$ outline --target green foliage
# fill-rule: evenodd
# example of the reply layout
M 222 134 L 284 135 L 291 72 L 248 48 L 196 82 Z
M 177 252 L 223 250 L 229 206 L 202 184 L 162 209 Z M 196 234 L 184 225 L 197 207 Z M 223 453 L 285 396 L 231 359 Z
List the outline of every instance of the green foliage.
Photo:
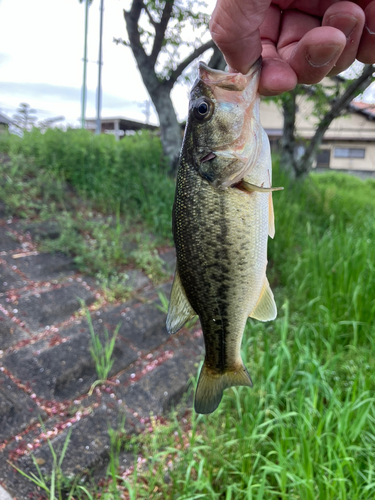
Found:
M 144 8 L 140 17 L 138 25 L 138 30 L 140 34 L 140 41 L 142 46 L 146 53 L 151 54 L 156 40 L 156 46 L 158 46 L 160 35 L 163 39 L 157 54 L 156 75 L 160 81 L 168 80 L 171 74 L 184 59 L 186 56 L 186 47 L 190 48 L 192 52 L 202 44 L 202 38 L 208 40 L 207 29 L 209 18 L 206 1 L 200 0 L 174 0 L 172 8 L 167 18 L 167 27 L 163 34 L 158 27 L 165 22 L 165 12 L 169 10 L 170 0 L 149 0 L 144 3 Z M 116 39 L 117 43 L 122 43 L 129 46 L 129 41 L 120 39 Z
M 138 437 L 132 445 L 136 460 L 133 474 L 123 476 L 118 457 L 122 437 L 112 438 L 112 458 L 106 491 L 91 490 L 89 485 L 77 487 L 74 493 L 76 499 L 104 498 L 171 499 L 259 500 L 286 499 L 313 500 L 372 500 L 375 495 L 374 464 L 375 450 L 375 363 L 373 355 L 375 348 L 375 183 L 372 179 L 365 182 L 343 174 L 310 175 L 304 182 L 293 182 L 275 166 L 273 184 L 285 186 L 285 191 L 273 193 L 276 221 L 276 236 L 269 246 L 269 277 L 279 308 L 278 320 L 266 324 L 249 320 L 242 343 L 242 356 L 252 376 L 255 387 L 226 390 L 220 408 L 211 416 L 175 416 L 162 425 L 151 417 L 151 430 Z M 116 262 L 123 244 L 120 214 L 133 214 L 137 206 L 140 213 L 148 195 L 154 203 L 156 198 L 145 179 L 154 179 L 163 186 L 160 163 L 155 169 L 145 165 L 133 179 L 120 202 L 113 203 L 118 216 L 99 218 L 96 212 L 66 219 L 73 228 L 68 239 L 97 248 L 98 260 Z M 15 164 L 4 164 L 1 187 L 10 199 L 28 187 L 25 179 L 29 176 L 37 183 L 34 167 L 19 156 L 14 158 Z M 90 193 L 88 187 L 97 186 L 85 169 L 82 178 L 71 165 L 64 163 L 50 171 L 52 175 L 71 175 L 80 192 L 95 201 L 95 191 Z M 107 248 L 93 226 L 101 224 L 115 244 L 113 248 Z M 124 163 L 132 153 L 130 142 L 121 146 L 111 142 Z M 135 140 L 134 147 L 142 158 L 150 155 L 141 136 Z M 145 254 L 150 242 L 139 249 L 138 263 L 147 268 L 150 257 Z M 172 207 L 172 189 L 163 194 L 166 206 Z M 167 301 L 161 295 L 161 307 L 166 311 Z M 120 170 L 118 179 L 132 177 Z M 42 176 L 49 171 L 45 165 L 40 171 Z M 58 196 L 52 203 L 63 203 Z M 142 237 L 134 237 L 134 241 L 142 242 Z M 159 227 L 154 221 L 148 227 Z M 128 250 L 126 259 L 135 251 Z
M 112 217 L 107 217 L 97 213 L 87 210 L 83 210 L 75 213 L 66 211 L 56 214 L 55 218 L 60 228 L 61 233 L 59 238 L 54 240 L 47 240 L 42 243 L 42 249 L 46 251 L 59 251 L 75 256 L 75 262 L 80 270 L 89 274 L 100 274 L 107 277 L 113 273 L 114 269 L 119 268 L 129 262 L 129 254 L 125 249 L 125 244 L 128 240 L 126 233 L 126 225 L 123 227 L 120 222 L 119 226 L 114 226 Z
M 94 361 L 99 382 L 102 382 L 107 380 L 114 361 L 112 357 L 118 332 L 121 324 L 117 326 L 111 338 L 109 336 L 107 329 L 104 330 L 104 341 L 102 342 L 100 335 L 95 332 L 93 326 L 89 311 L 86 309 L 85 313 L 89 328 L 91 339 L 91 344 L 90 351 Z M 81 302 L 82 306 L 85 303 Z
M 37 117 L 35 116 L 36 110 L 31 108 L 29 104 L 25 103 L 20 103 L 19 108 L 17 108 L 16 113 L 13 117 L 13 122 L 19 129 L 24 130 L 28 130 L 35 125 L 36 120 L 37 122 Z
M 59 174 L 50 172 L 46 169 L 37 167 L 32 159 L 27 159 L 21 155 L 13 155 L 11 161 L 6 159 L 0 162 L 0 199 L 6 203 L 6 209 L 9 215 L 17 214 L 18 216 L 26 218 L 45 215 L 47 211 L 54 212 L 57 207 L 65 207 L 65 197 L 66 199 L 65 186 Z M 6 143 L 5 150 L 12 147 L 13 137 L 11 141 Z M 1 146 L 1 135 L 0 133 L 0 148 Z
M 279 309 L 278 320 L 267 324 L 249 320 L 243 339 L 242 356 L 253 378 L 255 387 L 227 390 L 219 409 L 210 416 L 198 416 L 193 412 L 186 420 L 176 414 L 166 425 L 151 417 L 151 429 L 137 438 L 133 450 L 136 456 L 134 474 L 124 479 L 117 473 L 118 500 L 126 492 L 135 499 L 238 499 L 270 500 L 276 498 L 305 500 L 372 499 L 375 494 L 373 461 L 375 456 L 375 365 L 373 354 L 375 347 L 375 257 L 374 243 L 375 182 L 364 182 L 344 174 L 312 175 L 304 182 L 292 183 L 276 169 L 274 184 L 286 186 L 285 192 L 273 194 L 276 217 L 276 236 L 271 248 L 272 281 Z M 164 311 L 168 304 L 163 300 Z
M 144 221 L 155 234 L 165 238 L 171 236 L 171 201 L 174 191 L 174 182 L 168 175 L 168 166 L 163 158 L 161 144 L 159 138 L 145 131 L 124 138 L 117 143 L 113 136 L 105 135 L 96 136 L 86 130 L 77 130 L 71 129 L 65 132 L 58 129 L 48 129 L 44 134 L 35 128 L 30 132 L 25 132 L 23 139 L 5 134 L 0 140 L 0 152 L 5 152 L 13 158 L 20 155 L 29 159 L 32 158 L 43 174 L 47 172 L 50 177 L 49 186 L 56 179 L 63 179 L 76 189 L 79 195 L 94 202 L 96 208 L 106 213 L 120 212 L 136 221 Z M 48 180 L 43 176 L 43 181 Z
M 59 457 L 48 438 L 48 443 L 52 458 L 52 468 L 51 475 L 47 477 L 42 473 L 37 460 L 33 455 L 31 455 L 37 474 L 31 472 L 30 474 L 26 473 L 12 464 L 10 463 L 19 473 L 37 486 L 39 490 L 48 494 L 48 500 L 61 500 L 65 499 L 69 500 L 73 500 L 73 495 L 76 488 L 76 479 L 71 480 L 64 475 L 62 469 L 62 463 L 68 448 L 72 429 L 69 430 L 59 455 Z M 45 431 L 43 424 L 42 425 L 42 426 Z

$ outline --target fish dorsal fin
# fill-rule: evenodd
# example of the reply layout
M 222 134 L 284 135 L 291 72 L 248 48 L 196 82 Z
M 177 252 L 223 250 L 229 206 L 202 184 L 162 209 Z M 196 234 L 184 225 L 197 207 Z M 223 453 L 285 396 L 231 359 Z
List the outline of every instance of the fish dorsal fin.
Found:
M 269 193 L 269 212 L 268 227 L 268 231 L 269 237 L 274 238 L 275 232 L 274 213 L 272 195 L 272 193 Z
M 266 276 L 263 287 L 258 301 L 254 309 L 250 314 L 249 317 L 262 321 L 269 321 L 275 319 L 277 315 L 277 308 L 275 303 L 273 294 Z
M 180 330 L 187 321 L 196 315 L 187 298 L 179 276 L 178 269 L 176 271 L 172 288 L 166 323 L 167 330 L 169 334 L 173 334 Z

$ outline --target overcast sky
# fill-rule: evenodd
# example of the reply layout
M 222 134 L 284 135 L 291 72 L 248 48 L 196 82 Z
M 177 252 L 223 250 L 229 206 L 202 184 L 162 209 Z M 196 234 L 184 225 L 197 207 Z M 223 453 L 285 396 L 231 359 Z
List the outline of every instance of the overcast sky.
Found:
M 84 3 L 80 4 L 78 0 L 0 0 L 0 111 L 11 117 L 20 103 L 25 102 L 35 108 L 39 119 L 63 115 L 69 124 L 78 125 L 81 112 L 81 96 L 83 65 L 84 15 Z M 130 49 L 113 43 L 113 38 L 126 38 L 123 10 L 127 3 L 123 0 L 105 0 L 104 5 L 103 50 L 103 69 L 102 76 L 103 98 L 102 117 L 121 116 L 144 121 L 145 116 L 141 105 L 148 97 Z M 89 10 L 88 65 L 87 84 L 88 92 L 86 117 L 95 117 L 96 90 L 98 70 L 99 24 L 99 0 L 95 0 Z M 173 92 L 174 105 L 181 120 L 186 117 L 188 88 L 180 84 Z M 157 117 L 153 112 L 151 121 L 156 124 Z
M 37 115 L 40 120 L 61 115 L 65 116 L 67 123 L 78 126 L 81 110 L 81 96 L 83 65 L 84 15 L 85 6 L 77 0 L 0 0 L 0 111 L 11 117 L 20 103 L 24 101 L 37 110 Z M 126 38 L 125 22 L 123 16 L 123 10 L 131 0 L 105 0 L 103 47 L 103 104 L 102 117 L 121 116 L 145 121 L 142 103 L 149 98 L 138 71 L 130 49 L 114 43 L 113 38 Z M 95 0 L 89 10 L 88 65 L 87 84 L 88 92 L 86 117 L 95 117 L 96 90 L 98 70 L 99 24 L 99 0 Z M 185 119 L 187 111 L 188 85 L 175 85 L 172 96 L 179 119 Z M 216 0 L 208 0 L 208 12 L 212 11 Z M 367 93 L 368 101 L 374 101 L 374 91 Z M 153 111 L 150 122 L 157 123 L 157 117 Z

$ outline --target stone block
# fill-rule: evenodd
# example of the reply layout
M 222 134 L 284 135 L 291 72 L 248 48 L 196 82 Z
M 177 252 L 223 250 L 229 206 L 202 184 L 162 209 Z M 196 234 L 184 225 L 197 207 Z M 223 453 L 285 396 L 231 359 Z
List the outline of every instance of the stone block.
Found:
M 56 325 L 68 319 L 73 314 L 80 309 L 81 305 L 80 298 L 87 306 L 94 302 L 95 298 L 92 292 L 88 290 L 82 285 L 78 283 L 73 284 L 49 291 L 19 298 L 17 305 L 17 317 L 26 322 L 26 325 L 33 330 L 38 331 L 49 325 Z
M 125 340 L 129 342 L 136 348 L 144 352 L 160 346 L 169 336 L 166 330 L 165 324 L 166 314 L 157 309 L 155 303 L 149 303 L 147 304 L 136 304 L 131 309 L 122 305 L 101 314 L 102 322 L 107 325 L 110 331 L 113 331 L 116 326 L 120 324 L 118 335 Z
M 34 281 L 49 281 L 68 276 L 74 274 L 76 271 L 72 257 L 57 253 L 52 254 L 48 253 L 39 253 L 41 254 L 22 257 L 15 259 L 11 256 L 3 257 L 11 266 L 16 265 L 19 270 L 28 278 Z
M 20 341 L 29 338 L 28 334 L 21 328 L 1 312 L 0 313 L 0 351 L 3 351 L 7 349 L 11 346 L 16 344 Z
M 44 222 L 28 224 L 25 226 L 24 230 L 31 235 L 32 239 L 36 240 L 36 241 L 48 239 L 56 239 L 60 237 L 61 231 L 60 227 L 58 223 L 54 221 L 44 221 Z
M 144 287 L 150 283 L 150 282 L 146 275 L 142 272 L 138 270 L 127 270 L 126 273 L 128 277 L 127 281 L 125 282 L 125 286 L 132 290 L 139 290 L 139 289 Z
M 44 413 L 30 397 L 22 390 L 8 377 L 4 373 L 0 372 L 0 442 L 6 440 L 22 431 L 28 426 L 38 420 L 39 417 L 45 417 Z
M 17 273 L 10 270 L 4 265 L 0 263 L 0 293 L 8 292 L 6 291 L 24 286 L 25 282 Z
M 64 474 L 68 476 L 78 475 L 102 463 L 103 459 L 107 456 L 110 449 L 110 440 L 109 429 L 116 431 L 117 429 L 122 430 L 126 434 L 134 433 L 140 426 L 126 409 L 124 405 L 108 397 L 104 397 L 99 407 L 93 411 L 90 415 L 83 418 L 71 427 L 69 445 L 62 466 Z M 43 473 L 47 475 L 51 473 L 53 463 L 50 449 L 47 442 L 36 451 L 34 455 L 36 459 L 43 463 L 42 467 Z M 59 456 L 66 440 L 68 435 L 69 430 L 68 428 L 51 441 L 55 453 Z M 23 457 L 19 462 L 20 468 L 27 472 L 36 472 L 35 467 L 30 457 Z
M 188 388 L 190 378 L 197 375 L 197 364 L 199 360 L 199 355 L 195 355 L 186 356 L 187 353 L 182 350 L 176 351 L 175 355 L 142 377 L 136 382 L 116 391 L 120 396 L 132 410 L 137 412 L 140 416 L 147 417 L 152 411 L 154 415 L 161 415 L 169 410 L 180 401 L 182 397 Z M 124 373 L 120 378 L 120 384 L 129 380 L 129 373 Z
M 98 379 L 94 360 L 90 352 L 91 338 L 86 320 L 80 324 L 76 324 L 66 329 L 61 330 L 50 338 L 44 339 L 4 356 L 3 363 L 12 373 L 22 380 L 27 380 L 32 389 L 38 396 L 48 400 L 54 400 L 61 401 L 76 397 L 87 392 L 94 381 Z M 113 365 L 109 376 L 111 376 L 124 369 L 137 360 L 137 352 L 121 339 L 117 337 L 112 355 Z M 99 336 L 102 346 L 106 341 L 103 330 Z
M 6 490 L 0 486 L 0 500 L 12 500 L 12 498 Z
M 176 252 L 174 248 L 160 254 L 160 256 L 164 263 L 163 267 L 166 273 L 170 274 L 174 274 L 176 266 Z
M 12 235 L 8 230 L 7 227 L 0 227 L 0 252 L 6 252 L 15 250 L 21 248 L 21 243 L 18 242 Z

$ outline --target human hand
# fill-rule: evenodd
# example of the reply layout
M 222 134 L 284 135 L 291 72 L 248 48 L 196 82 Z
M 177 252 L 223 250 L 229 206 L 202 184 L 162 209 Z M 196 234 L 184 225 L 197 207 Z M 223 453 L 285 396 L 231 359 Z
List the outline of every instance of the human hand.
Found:
M 246 73 L 262 53 L 263 63 L 259 90 L 262 95 L 276 95 L 294 88 L 297 83 L 311 84 L 319 82 L 327 75 L 335 75 L 348 68 L 356 59 L 367 64 L 375 63 L 375 0 L 356 0 L 355 2 L 330 0 L 218 0 L 211 18 L 210 29 L 212 38 L 223 54 L 231 71 Z

